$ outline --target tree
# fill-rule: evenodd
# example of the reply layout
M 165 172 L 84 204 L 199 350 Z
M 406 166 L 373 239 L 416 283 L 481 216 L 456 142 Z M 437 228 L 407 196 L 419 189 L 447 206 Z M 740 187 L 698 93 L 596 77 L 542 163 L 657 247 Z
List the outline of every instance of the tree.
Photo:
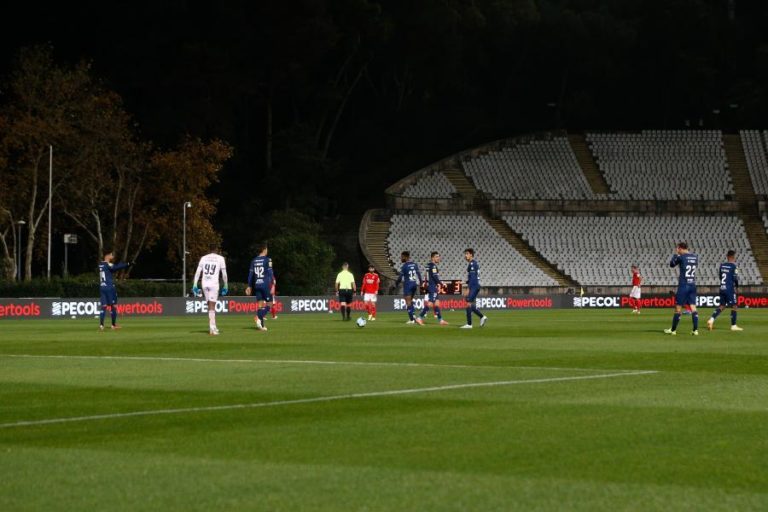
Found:
M 146 192 L 140 196 L 143 203 L 134 207 L 134 214 L 139 215 L 141 223 L 149 227 L 149 243 L 161 238 L 167 243 L 167 258 L 173 263 L 180 264 L 182 254 L 182 209 L 187 201 L 193 203 L 187 214 L 187 248 L 191 260 L 195 261 L 208 252 L 209 243 L 221 243 L 221 237 L 212 225 L 212 218 L 216 211 L 217 200 L 209 196 L 208 188 L 218 181 L 218 175 L 223 166 L 232 155 L 232 148 L 225 142 L 217 139 L 207 142 L 198 139 L 188 138 L 172 151 L 154 153 L 150 165 L 151 172 L 146 185 Z
M 0 197 L 0 206 L 11 224 L 21 220 L 26 221 L 26 240 L 24 279 L 32 279 L 32 262 L 38 233 L 51 197 L 48 193 L 47 172 L 47 157 L 50 144 L 59 146 L 61 141 L 71 137 L 75 128 L 72 121 L 78 117 L 79 99 L 88 93 L 90 80 L 88 66 L 83 64 L 70 68 L 56 66 L 53 60 L 51 47 L 41 46 L 21 50 L 15 71 L 11 75 L 7 87 L 7 102 L 0 113 L 5 119 L 5 128 L 0 134 L 0 152 L 6 162 L 2 183 L 11 196 Z M 64 178 L 59 176 L 54 187 L 58 187 Z M 3 242 L 4 250 L 8 245 Z
M 268 239 L 269 253 L 273 260 L 281 294 L 290 295 L 319 295 L 327 292 L 333 275 L 332 263 L 335 257 L 333 248 L 323 240 L 321 227 L 305 215 L 293 210 L 281 210 L 273 213 L 270 218 L 269 230 L 277 234 Z M 251 251 L 254 255 L 256 249 L 254 245 Z

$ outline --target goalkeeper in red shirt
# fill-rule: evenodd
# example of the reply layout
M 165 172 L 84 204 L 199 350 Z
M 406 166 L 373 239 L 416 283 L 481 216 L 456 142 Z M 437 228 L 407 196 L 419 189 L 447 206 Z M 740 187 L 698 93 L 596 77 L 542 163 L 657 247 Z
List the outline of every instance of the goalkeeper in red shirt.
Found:
M 368 321 L 376 321 L 376 305 L 380 284 L 380 277 L 376 272 L 373 264 L 369 264 L 367 273 L 363 277 L 360 291 L 363 298 L 366 310 L 368 313 Z

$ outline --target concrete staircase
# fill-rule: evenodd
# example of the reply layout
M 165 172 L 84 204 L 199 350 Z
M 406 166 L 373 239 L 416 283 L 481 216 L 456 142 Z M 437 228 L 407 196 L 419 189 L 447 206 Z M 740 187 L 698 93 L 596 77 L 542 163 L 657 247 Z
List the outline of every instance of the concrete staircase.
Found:
M 360 242 L 361 248 L 368 261 L 374 264 L 381 277 L 386 279 L 395 280 L 397 276 L 389 260 L 388 254 L 387 239 L 390 228 L 390 223 L 387 215 L 381 210 L 369 210 L 365 215 L 360 228 Z
M 610 188 L 604 175 L 600 170 L 588 145 L 584 136 L 580 134 L 569 134 L 568 139 L 569 143 L 584 174 L 594 194 L 610 194 Z
M 736 198 L 739 208 L 739 212 L 749 239 L 753 254 L 763 279 L 768 281 L 768 237 L 760 215 L 757 198 L 754 191 L 746 161 L 743 145 L 740 135 L 736 134 L 723 134 L 723 142 Z
M 483 217 L 494 230 L 522 255 L 527 259 L 535 266 L 552 278 L 557 281 L 558 285 L 564 287 L 576 287 L 580 285 L 569 276 L 563 273 L 547 260 L 531 246 L 503 220 L 491 217 L 483 212 Z
M 442 172 L 456 189 L 459 195 L 463 198 L 473 200 L 478 193 L 477 189 L 471 181 L 460 168 L 449 168 L 447 169 L 443 169 Z

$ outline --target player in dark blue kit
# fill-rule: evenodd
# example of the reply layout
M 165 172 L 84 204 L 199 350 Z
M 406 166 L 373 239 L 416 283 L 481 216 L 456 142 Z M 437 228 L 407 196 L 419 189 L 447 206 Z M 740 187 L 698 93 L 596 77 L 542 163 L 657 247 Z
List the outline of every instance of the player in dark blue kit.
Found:
M 439 296 L 440 288 L 442 283 L 439 274 L 439 270 L 437 266 L 441 260 L 440 254 L 432 251 L 430 261 L 426 267 L 427 296 L 425 300 L 424 306 L 418 318 L 416 318 L 416 322 L 422 326 L 424 323 L 424 319 L 430 308 L 432 307 L 438 320 L 439 325 L 448 325 L 447 321 L 443 320 L 440 305 Z
M 114 256 L 112 251 L 105 253 L 103 261 L 98 265 L 100 288 L 100 302 L 101 308 L 100 315 L 100 330 L 104 331 L 104 322 L 107 308 L 111 310 L 111 328 L 114 330 L 121 328 L 117 323 L 117 311 L 116 307 L 117 301 L 117 295 L 116 288 L 113 281 L 113 273 L 130 267 L 132 263 L 127 263 L 113 264 Z
M 472 329 L 472 315 L 473 313 L 480 317 L 480 326 L 483 327 L 487 321 L 487 317 L 478 310 L 475 303 L 477 296 L 480 291 L 479 266 L 475 258 L 474 249 L 469 248 L 464 251 L 465 258 L 468 263 L 467 271 L 468 275 L 467 282 L 467 287 L 464 291 L 467 304 L 466 309 L 467 324 L 461 327 L 463 329 Z
M 421 273 L 417 264 L 410 260 L 410 253 L 404 250 L 401 254 L 401 262 L 403 263 L 395 285 L 396 286 L 403 282 L 403 292 L 409 318 L 406 324 L 415 324 L 414 311 L 415 313 L 415 307 L 413 303 L 414 296 L 419 289 L 419 285 L 422 281 Z
M 248 278 L 248 286 L 246 289 L 246 295 L 257 297 L 259 308 L 255 319 L 256 329 L 263 331 L 268 330 L 265 324 L 265 319 L 271 308 L 272 296 L 271 291 L 274 275 L 271 258 L 267 256 L 268 252 L 268 248 L 266 244 L 262 244 L 259 249 L 259 255 L 252 260 L 250 264 Z
M 693 324 L 692 335 L 698 336 L 698 314 L 696 306 L 696 274 L 699 263 L 699 259 L 697 255 L 689 252 L 688 245 L 684 242 L 680 242 L 677 246 L 676 253 L 670 261 L 670 268 L 679 267 L 679 278 L 678 287 L 676 295 L 675 310 L 671 329 L 666 329 L 664 332 L 671 335 L 676 335 L 677 328 L 679 323 L 683 308 L 690 305 Z
M 731 331 L 743 331 L 743 329 L 737 325 L 737 312 L 738 308 L 737 301 L 737 289 L 739 285 L 738 269 L 735 262 L 736 254 L 734 250 L 727 251 L 727 261 L 719 266 L 720 290 L 720 303 L 719 307 L 715 309 L 711 317 L 707 322 L 707 326 L 710 331 L 714 329 L 714 323 L 718 316 L 728 307 L 732 307 L 731 316 Z

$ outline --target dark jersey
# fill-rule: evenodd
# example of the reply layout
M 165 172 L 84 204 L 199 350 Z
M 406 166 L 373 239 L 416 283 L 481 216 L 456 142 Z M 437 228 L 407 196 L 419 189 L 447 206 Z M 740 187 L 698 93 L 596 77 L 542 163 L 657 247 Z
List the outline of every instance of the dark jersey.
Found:
M 467 272 L 468 276 L 467 283 L 470 289 L 475 289 L 480 287 L 479 268 L 479 264 L 474 259 L 468 263 Z
M 414 286 L 418 287 L 422 280 L 422 277 L 418 266 L 419 265 L 412 261 L 407 261 L 402 266 L 397 281 L 397 285 L 402 281 L 405 287 L 410 287 Z
M 250 265 L 248 277 L 248 285 L 252 288 L 271 288 L 274 279 L 274 275 L 271 258 L 267 256 L 257 256 L 252 261 Z
M 102 288 L 110 288 L 114 287 L 113 277 L 113 273 L 129 267 L 128 263 L 113 264 L 103 261 L 98 265 L 100 286 Z
M 699 260 L 697 254 L 687 253 L 686 254 L 673 256 L 670 262 L 670 267 L 674 268 L 674 267 L 679 266 L 679 286 L 688 285 L 696 286 L 696 276 Z
M 432 262 L 427 264 L 426 268 L 427 290 L 431 293 L 438 293 L 441 284 L 441 279 L 439 275 L 439 270 L 436 264 Z
M 735 263 L 726 262 L 721 264 L 719 268 L 720 288 L 721 292 L 725 292 L 729 294 L 733 294 L 739 285 L 738 270 Z

